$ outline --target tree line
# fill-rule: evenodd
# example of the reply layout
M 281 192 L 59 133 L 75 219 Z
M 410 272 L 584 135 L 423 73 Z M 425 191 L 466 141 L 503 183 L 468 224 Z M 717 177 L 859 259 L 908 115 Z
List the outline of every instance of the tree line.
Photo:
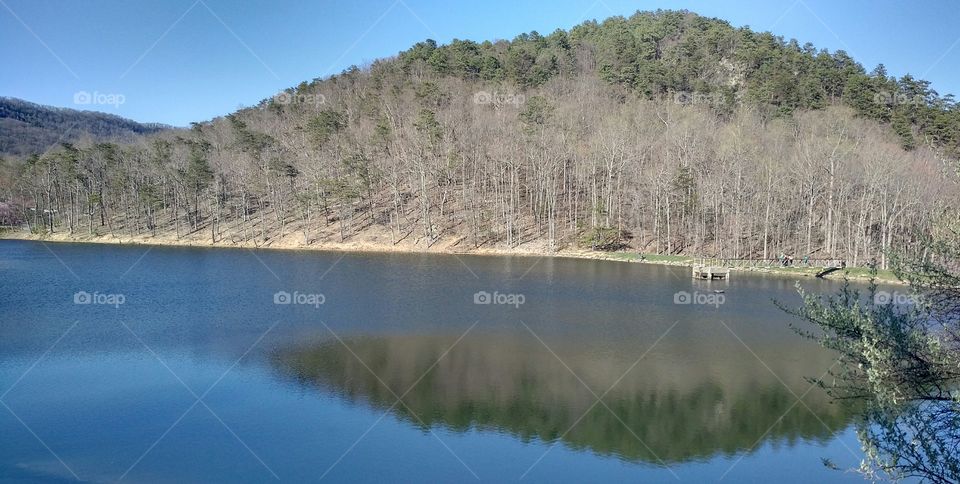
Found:
M 204 238 L 214 242 L 265 243 L 292 237 L 304 244 L 362 239 L 376 233 L 392 242 L 430 246 L 444 239 L 463 249 L 526 244 L 548 250 L 569 246 L 766 259 L 787 253 L 886 265 L 885 252 L 892 247 L 907 247 L 956 209 L 957 106 L 922 82 L 867 73 L 842 52 L 831 54 L 684 12 L 655 12 L 588 23 L 544 37 L 532 32 L 508 42 L 422 42 L 397 56 L 299 85 L 253 107 L 182 130 L 168 130 L 122 144 L 92 141 L 70 144 L 20 160 L 6 160 L 0 179 L 3 194 L 35 231 Z
M 20 156 L 39 153 L 57 145 L 60 141 L 73 141 L 89 137 L 117 142 L 128 140 L 139 135 L 146 135 L 170 128 L 169 126 L 154 124 L 144 124 L 114 115 L 91 111 L 84 111 L 40 105 L 14 98 L 0 97 L 0 156 L 5 155 Z M 81 91 L 80 96 L 90 94 Z

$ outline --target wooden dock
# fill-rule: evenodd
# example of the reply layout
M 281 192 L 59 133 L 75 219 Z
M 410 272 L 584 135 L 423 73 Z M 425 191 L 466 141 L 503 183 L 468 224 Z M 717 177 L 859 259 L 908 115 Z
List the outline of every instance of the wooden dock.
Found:
M 727 280 L 730 276 L 730 269 L 726 267 L 721 267 L 701 265 L 694 265 L 692 269 L 692 277 L 696 279 L 707 280 L 713 280 L 717 279 L 722 280 Z

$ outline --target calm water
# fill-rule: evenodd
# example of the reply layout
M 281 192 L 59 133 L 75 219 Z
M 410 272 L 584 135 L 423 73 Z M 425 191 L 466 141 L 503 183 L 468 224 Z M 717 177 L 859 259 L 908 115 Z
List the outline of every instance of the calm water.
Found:
M 0 241 L 0 481 L 252 482 L 329 480 L 334 482 L 609 481 L 861 481 L 857 476 L 824 468 L 824 457 L 845 468 L 858 464 L 861 450 L 851 427 L 856 412 L 832 403 L 803 379 L 822 375 L 833 362 L 831 355 L 795 335 L 772 299 L 795 305 L 798 300 L 790 278 L 737 275 L 728 283 L 691 281 L 687 269 L 610 262 L 512 257 L 473 257 L 128 247 Z M 677 291 L 686 291 L 698 302 L 723 304 L 674 304 Z M 832 290 L 831 282 L 805 281 L 814 290 Z M 493 304 L 474 304 L 481 290 L 490 294 Z

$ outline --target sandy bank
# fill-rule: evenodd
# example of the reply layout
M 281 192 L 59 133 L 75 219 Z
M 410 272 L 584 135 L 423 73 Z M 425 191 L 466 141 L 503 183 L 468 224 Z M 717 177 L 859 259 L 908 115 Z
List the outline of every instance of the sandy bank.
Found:
M 237 248 L 281 250 L 303 250 L 349 252 L 398 253 L 416 253 L 540 257 L 553 257 L 604 260 L 628 263 L 640 263 L 690 267 L 696 262 L 694 257 L 664 258 L 649 254 L 642 260 L 636 251 L 606 252 L 575 248 L 563 248 L 551 251 L 545 243 L 527 243 L 516 247 L 498 246 L 486 246 L 477 248 L 461 245 L 462 239 L 441 239 L 428 247 L 424 244 L 395 243 L 376 237 L 342 242 L 316 241 L 306 244 L 294 233 L 281 238 L 274 238 L 264 243 L 230 240 L 226 238 L 217 241 L 189 236 L 178 238 L 160 235 L 156 236 L 74 235 L 67 233 L 35 234 L 24 231 L 0 231 L 0 239 L 26 240 L 61 243 L 89 243 L 123 245 Z M 806 279 L 814 277 L 814 271 L 765 266 L 761 267 L 733 268 L 736 272 L 754 272 Z M 849 280 L 868 281 L 867 275 L 838 272 L 831 279 L 840 279 L 846 276 Z M 886 283 L 901 283 L 890 275 L 883 275 L 878 277 L 878 281 Z

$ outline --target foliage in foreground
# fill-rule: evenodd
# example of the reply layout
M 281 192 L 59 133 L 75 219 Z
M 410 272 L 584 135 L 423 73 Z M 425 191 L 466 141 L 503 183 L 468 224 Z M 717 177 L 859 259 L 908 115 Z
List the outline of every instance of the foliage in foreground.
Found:
M 894 258 L 895 271 L 902 280 L 910 284 L 908 292 L 887 292 L 872 283 L 865 294 L 846 285 L 837 295 L 819 296 L 801 292 L 805 301 L 802 307 L 792 313 L 816 326 L 813 331 L 797 328 L 798 332 L 839 353 L 839 370 L 816 382 L 836 398 L 864 401 L 868 404 L 857 430 L 866 456 L 859 469 L 867 478 L 917 478 L 932 482 L 960 482 L 960 332 L 960 234 L 955 223 L 929 238 L 923 252 L 901 254 Z

